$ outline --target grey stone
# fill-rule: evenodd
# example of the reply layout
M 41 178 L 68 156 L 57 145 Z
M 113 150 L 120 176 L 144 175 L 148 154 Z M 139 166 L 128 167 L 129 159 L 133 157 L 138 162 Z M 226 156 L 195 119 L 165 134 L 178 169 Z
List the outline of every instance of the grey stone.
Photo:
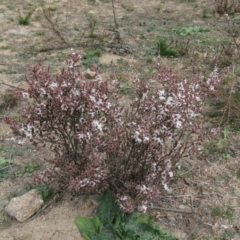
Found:
M 86 69 L 88 70 L 85 72 L 85 77 L 88 79 L 94 79 L 96 76 L 96 72 L 89 70 L 91 69 Z
M 12 217 L 16 219 L 20 222 L 24 222 L 33 215 L 40 209 L 44 202 L 42 198 L 42 195 L 40 191 L 36 189 L 32 189 L 32 190 L 23 195 L 18 197 L 12 198 L 8 204 L 5 208 L 5 211 Z
M 7 31 L 7 33 L 17 35 L 25 35 L 26 37 L 27 33 L 26 32 L 22 32 L 16 29 L 11 29 Z

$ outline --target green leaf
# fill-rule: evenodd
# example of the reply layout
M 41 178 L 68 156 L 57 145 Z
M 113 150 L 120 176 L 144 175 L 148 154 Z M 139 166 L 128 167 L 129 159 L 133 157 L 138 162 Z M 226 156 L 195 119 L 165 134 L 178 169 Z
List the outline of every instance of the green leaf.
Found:
M 161 230 L 160 225 L 149 215 L 136 212 L 130 214 L 122 212 L 117 205 L 115 197 L 112 194 L 110 190 L 105 191 L 100 199 L 100 203 L 95 217 L 91 219 L 86 217 L 77 217 L 76 222 L 79 231 L 85 239 L 89 240 L 160 240 L 179 240 L 173 236 L 169 233 L 165 231 Z
M 114 220 L 116 216 L 120 213 L 120 210 L 116 202 L 116 200 L 114 196 L 112 194 L 110 190 L 106 190 L 103 194 L 101 198 L 100 197 L 100 202 L 99 206 L 97 210 L 96 216 L 98 216 L 101 221 L 104 225 L 111 224 Z
M 12 160 L 7 159 L 3 158 L 0 158 L 0 166 L 3 165 L 12 163 Z
M 84 217 L 78 216 L 76 219 L 76 224 L 78 228 L 79 231 L 84 238 L 88 240 L 104 240 L 100 238 L 99 239 L 98 234 L 99 232 L 96 230 L 101 229 L 102 224 L 98 218 L 99 217 L 94 217 L 93 219 L 87 218 L 89 217 Z

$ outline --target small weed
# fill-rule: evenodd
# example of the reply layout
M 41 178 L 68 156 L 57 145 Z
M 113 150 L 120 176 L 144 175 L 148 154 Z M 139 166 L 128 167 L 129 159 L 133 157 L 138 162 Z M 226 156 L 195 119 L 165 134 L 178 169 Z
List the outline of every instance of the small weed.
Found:
M 99 49 L 90 48 L 83 56 L 82 58 L 84 59 L 88 59 L 92 58 L 101 57 L 102 55 L 102 51 L 103 50 Z
M 0 182 L 1 182 L 5 179 L 9 177 L 12 173 L 12 161 L 10 159 L 6 159 L 1 157 L 0 160 Z
M 40 164 L 36 162 L 29 162 L 26 166 L 22 167 L 17 173 L 18 177 L 19 176 L 29 177 L 32 176 L 34 172 L 40 169 Z
M 99 59 L 102 55 L 102 51 L 101 49 L 97 49 L 92 48 L 88 49 L 88 50 L 85 54 L 84 53 L 82 58 L 83 60 L 83 65 L 87 67 L 88 67 L 93 63 L 98 63 Z
M 216 206 L 218 207 L 213 208 L 212 211 L 212 215 L 218 217 L 225 219 L 231 219 L 233 217 L 234 211 L 229 205 L 227 208 Z
M 219 240 L 232 240 L 234 238 L 235 234 L 235 233 L 229 230 L 225 231 L 220 237 Z
M 178 50 L 172 47 L 171 44 L 167 44 L 166 39 L 162 38 L 161 38 L 157 41 L 156 46 L 157 44 L 157 55 L 168 57 L 178 57 L 179 55 L 179 54 Z
M 66 59 L 66 54 L 62 52 L 58 52 L 60 53 L 57 53 L 57 59 L 60 61 L 64 61 L 62 60 Z
M 10 49 L 10 47 L 6 45 L 5 46 L 1 46 L 0 48 L 1 50 L 5 50 Z
M 74 28 L 74 30 L 79 32 L 80 31 L 80 27 L 78 25 L 74 25 L 73 30 Z
M 208 15 L 208 11 L 205 7 L 202 11 L 202 19 L 205 19 L 210 18 L 209 13 Z
M 90 33 L 88 36 L 88 38 L 92 38 L 93 39 L 97 38 L 97 35 L 93 33 Z
M 45 32 L 43 31 L 37 31 L 33 34 L 36 36 L 44 36 L 45 34 Z
M 14 116 L 13 114 L 13 119 L 18 121 L 23 122 L 23 119 L 21 115 L 19 114 L 15 114 Z
M 142 214 L 137 212 L 126 214 L 119 209 L 114 196 L 113 197 L 109 190 L 104 192 L 102 196 L 95 216 L 91 218 L 78 216 L 75 222 L 80 233 L 87 239 L 103 239 L 107 240 L 114 239 L 133 239 L 145 240 L 156 239 L 175 240 L 179 240 L 168 232 L 161 229 L 159 224 L 152 219 L 152 217 L 146 214 Z
M 18 23 L 21 25 L 29 25 L 30 21 L 30 18 L 34 11 L 35 10 L 33 10 L 29 12 L 25 17 L 21 16 L 18 18 Z
M 193 27 L 184 27 L 180 29 L 174 29 L 171 31 L 175 34 L 182 36 L 187 36 L 192 35 L 198 33 L 205 32 L 209 32 L 209 30 L 207 28 L 199 26 L 195 26 Z
M 123 94 L 129 94 L 131 92 L 132 86 L 128 83 L 124 83 L 120 85 L 120 92 Z
M 46 185 L 41 185 L 35 184 L 31 185 L 29 184 L 26 186 L 26 190 L 29 191 L 33 189 L 37 189 L 38 190 L 42 193 L 42 197 L 44 201 L 45 202 L 51 198 L 53 196 L 54 192 L 54 188 L 52 187 L 50 187 Z
M 95 16 L 91 14 L 88 14 L 87 16 L 88 24 L 89 32 L 88 37 L 91 38 L 95 38 L 96 36 L 96 34 L 94 32 L 96 28 L 98 22 Z

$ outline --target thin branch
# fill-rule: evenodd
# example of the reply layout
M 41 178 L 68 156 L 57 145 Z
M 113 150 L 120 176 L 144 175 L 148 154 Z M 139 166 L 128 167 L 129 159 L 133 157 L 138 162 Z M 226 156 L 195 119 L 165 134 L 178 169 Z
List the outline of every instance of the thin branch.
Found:
M 115 27 L 115 31 L 118 31 L 118 24 L 116 18 L 115 8 L 114 4 L 114 0 L 112 0 L 112 7 L 114 19 Z
M 53 31 L 62 41 L 64 43 L 68 46 L 69 46 L 69 44 L 62 35 L 60 31 L 56 28 L 53 22 L 48 15 L 45 9 L 43 9 L 43 13 L 45 18 L 50 25 L 52 30 L 53 30 Z

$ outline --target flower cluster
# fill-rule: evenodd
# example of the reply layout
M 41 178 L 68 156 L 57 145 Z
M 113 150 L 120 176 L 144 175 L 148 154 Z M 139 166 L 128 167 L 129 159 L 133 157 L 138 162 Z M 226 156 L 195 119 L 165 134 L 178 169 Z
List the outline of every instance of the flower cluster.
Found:
M 120 100 L 118 84 L 114 82 L 104 81 L 98 73 L 96 79 L 92 81 L 85 79 L 79 67 L 78 62 L 81 58 L 81 53 L 72 53 L 68 56 L 67 67 L 58 74 L 52 74 L 50 69 L 41 65 L 31 67 L 32 75 L 26 79 L 29 86 L 27 90 L 21 89 L 13 90 L 18 97 L 29 99 L 29 105 L 25 107 L 22 118 L 25 122 L 19 122 L 10 118 L 6 118 L 6 122 L 10 125 L 16 135 L 28 138 L 35 144 L 47 144 L 56 155 L 55 159 L 50 159 L 53 169 L 60 169 L 60 171 L 48 170 L 38 177 L 44 181 L 54 177 L 68 185 L 67 189 L 71 192 L 84 193 L 99 193 L 109 188 L 113 191 L 121 208 L 125 211 L 131 212 L 138 206 L 141 211 L 145 212 L 151 200 L 160 197 L 162 190 L 169 190 L 169 181 L 173 176 L 173 166 L 181 159 L 184 154 L 195 153 L 199 142 L 203 140 L 204 131 L 199 123 L 201 120 L 200 116 L 204 100 L 208 96 L 214 93 L 218 80 L 217 68 L 205 83 L 200 76 L 195 76 L 190 79 L 180 80 L 174 72 L 169 68 L 158 65 L 156 67 L 158 75 L 153 79 L 147 82 L 140 81 L 137 75 L 134 79 L 132 98 L 128 106 L 123 106 Z M 198 139 L 190 138 L 193 133 L 199 135 Z

